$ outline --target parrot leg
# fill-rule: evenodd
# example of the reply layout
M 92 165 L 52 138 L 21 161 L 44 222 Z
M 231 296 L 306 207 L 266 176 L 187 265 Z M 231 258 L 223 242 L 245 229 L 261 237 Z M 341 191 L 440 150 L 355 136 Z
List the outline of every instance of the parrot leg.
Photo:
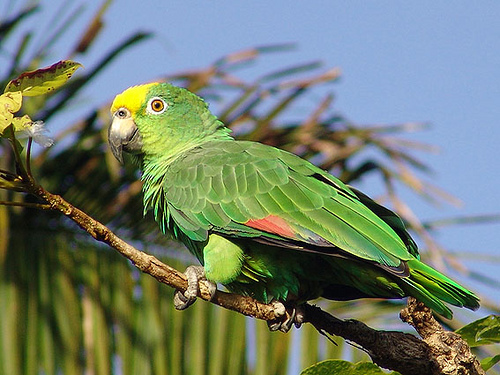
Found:
M 289 331 L 294 324 L 296 328 L 300 328 L 300 327 L 304 321 L 304 310 L 302 305 L 294 305 L 287 308 L 283 303 L 277 301 L 273 301 L 272 304 L 275 309 L 276 320 L 270 321 L 267 322 L 268 326 L 271 331 L 280 331 L 285 333 Z
M 188 283 L 188 287 L 184 293 L 180 290 L 176 290 L 174 297 L 174 305 L 177 310 L 183 310 L 187 308 L 193 304 L 196 300 L 197 296 L 199 292 L 199 282 L 205 282 L 205 284 L 208 288 L 211 296 L 215 294 L 217 287 L 215 283 L 211 282 L 206 279 L 204 270 L 203 266 L 189 266 L 184 273 L 187 279 Z

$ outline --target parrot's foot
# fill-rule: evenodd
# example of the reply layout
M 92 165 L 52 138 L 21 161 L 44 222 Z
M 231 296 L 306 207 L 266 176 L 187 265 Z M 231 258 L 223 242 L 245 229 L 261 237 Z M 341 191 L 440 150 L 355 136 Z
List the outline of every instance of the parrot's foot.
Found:
M 304 310 L 302 305 L 295 305 L 287 307 L 282 303 L 274 300 L 271 304 L 273 305 L 276 318 L 275 320 L 267 322 L 268 326 L 271 331 L 280 331 L 285 333 L 289 331 L 294 324 L 296 328 L 300 328 L 300 327 L 304 321 Z
M 184 293 L 180 290 L 176 290 L 174 296 L 174 305 L 177 310 L 183 310 L 187 308 L 193 304 L 196 300 L 197 296 L 199 292 L 199 283 L 204 282 L 208 289 L 211 296 L 215 294 L 217 287 L 215 283 L 211 282 L 206 279 L 204 270 L 203 266 L 189 266 L 184 273 L 187 279 L 188 285 L 187 289 Z

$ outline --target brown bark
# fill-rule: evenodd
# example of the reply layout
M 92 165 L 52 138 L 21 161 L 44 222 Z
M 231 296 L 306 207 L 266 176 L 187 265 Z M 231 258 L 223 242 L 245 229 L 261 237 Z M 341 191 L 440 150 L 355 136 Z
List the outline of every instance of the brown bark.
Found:
M 429 355 L 434 363 L 434 370 L 433 374 L 460 375 L 470 374 L 475 375 L 485 374 L 485 372 L 481 367 L 479 362 L 466 342 L 456 333 L 444 330 L 434 317 L 431 310 L 423 304 L 417 301 L 413 298 L 409 298 L 407 307 L 401 311 L 401 319 L 414 327 L 427 345 L 429 349 Z

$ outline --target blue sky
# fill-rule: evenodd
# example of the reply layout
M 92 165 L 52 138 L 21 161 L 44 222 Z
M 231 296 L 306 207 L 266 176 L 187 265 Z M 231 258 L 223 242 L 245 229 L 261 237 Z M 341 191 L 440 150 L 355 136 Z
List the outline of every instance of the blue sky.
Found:
M 124 1 L 114 1 L 105 17 L 105 27 L 93 48 L 106 50 L 137 30 L 154 31 L 156 37 L 133 49 L 99 76 L 92 92 L 86 92 L 85 102 L 79 104 L 78 111 L 86 111 L 95 103 L 102 103 L 129 86 L 150 80 L 162 75 L 207 65 L 223 55 L 245 48 L 268 44 L 294 42 L 298 46 L 294 51 L 267 59 L 253 70 L 258 73 L 301 62 L 321 59 L 327 67 L 339 66 L 343 72 L 340 82 L 332 87 L 336 95 L 336 109 L 353 122 L 364 124 L 423 122 L 431 124 L 429 129 L 405 137 L 434 145 L 440 149 L 439 154 L 417 154 L 436 171 L 428 180 L 461 199 L 464 204 L 460 207 L 445 205 L 438 207 L 427 205 L 412 195 L 402 192 L 408 204 L 422 220 L 436 219 L 466 215 L 500 213 L 499 188 L 500 92 L 500 3 L 492 1 L 476 2 L 421 1 L 417 2 L 373 1 L 315 1 L 290 2 L 285 0 L 244 2 L 230 1 Z M 437 238 L 443 246 L 458 251 L 473 251 L 497 254 L 499 247 L 496 234 L 500 228 L 498 224 L 464 226 L 443 230 Z M 100 4 L 95 2 L 86 6 L 83 16 L 70 28 L 78 35 Z M 474 268 L 489 272 L 497 279 L 500 263 L 469 262 Z M 60 1 L 42 0 L 45 11 L 57 8 Z M 368 194 L 373 193 L 368 182 L 359 186 Z M 69 48 L 62 40 L 57 47 L 64 53 Z M 83 61 L 83 65 L 92 66 L 93 60 Z M 54 56 L 54 61 L 66 56 Z

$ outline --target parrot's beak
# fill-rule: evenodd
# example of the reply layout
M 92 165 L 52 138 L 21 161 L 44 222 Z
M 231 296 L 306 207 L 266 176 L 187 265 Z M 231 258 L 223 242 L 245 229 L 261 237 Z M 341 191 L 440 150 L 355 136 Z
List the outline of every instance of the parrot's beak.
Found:
M 142 148 L 142 138 L 134 121 L 130 114 L 129 110 L 125 108 L 119 108 L 113 115 L 113 120 L 108 132 L 108 141 L 113 154 L 119 162 L 123 164 L 123 151 L 131 153 L 140 153 Z

